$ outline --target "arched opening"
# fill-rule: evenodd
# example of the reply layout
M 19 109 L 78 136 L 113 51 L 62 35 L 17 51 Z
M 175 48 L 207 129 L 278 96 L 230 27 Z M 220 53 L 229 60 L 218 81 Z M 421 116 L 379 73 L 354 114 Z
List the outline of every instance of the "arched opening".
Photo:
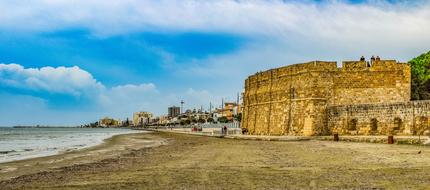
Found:
M 357 130 L 357 119 L 351 119 L 348 123 L 348 130 L 353 131 Z
M 370 121 L 370 128 L 372 132 L 373 132 L 377 131 L 378 127 L 378 120 L 376 118 L 372 118 Z
M 400 118 L 396 117 L 394 120 L 394 124 L 393 129 L 396 130 L 400 130 L 402 128 L 403 122 Z
M 395 134 L 400 133 L 402 133 L 404 129 L 403 126 L 403 122 L 401 118 L 397 117 L 395 118 L 394 119 L 393 127 L 392 131 L 393 130 L 392 132 Z

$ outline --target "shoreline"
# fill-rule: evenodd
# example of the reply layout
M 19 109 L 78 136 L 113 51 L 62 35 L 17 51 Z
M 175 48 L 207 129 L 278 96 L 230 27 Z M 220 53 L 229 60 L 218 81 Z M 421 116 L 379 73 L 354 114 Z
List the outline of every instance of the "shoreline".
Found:
M 144 132 L 135 132 L 123 134 L 116 134 L 108 138 L 104 139 L 101 143 L 94 145 L 77 149 L 60 151 L 55 154 L 30 158 L 5 162 L 0 163 L 0 181 L 6 180 L 24 175 L 27 175 L 44 171 L 49 171 L 64 167 L 95 162 L 105 159 L 113 158 L 137 149 L 162 145 L 166 143 L 163 139 L 145 139 L 145 135 L 153 133 L 149 131 Z
M 86 138 L 80 139 L 79 144 L 77 144 L 76 138 L 74 139 L 75 143 L 70 144 L 66 144 L 59 142 L 61 144 L 54 146 L 46 146 L 46 143 L 43 147 L 44 149 L 35 150 L 39 147 L 32 147 L 31 145 L 33 141 L 28 141 L 26 145 L 23 150 L 23 146 L 14 148 L 1 153 L 5 153 L 0 160 L 0 164 L 25 160 L 43 157 L 46 157 L 63 154 L 68 152 L 90 148 L 96 146 L 103 144 L 106 140 L 118 135 L 127 134 L 138 133 L 143 131 L 136 131 L 128 129 L 127 130 L 115 132 L 109 131 L 105 134 L 99 133 L 101 134 L 91 136 Z M 48 127 L 51 129 L 59 129 L 57 128 L 71 129 L 66 127 Z M 68 139 L 65 137 L 60 138 L 62 139 L 57 139 L 57 141 L 63 141 Z M 43 128 L 31 128 L 34 129 L 46 129 L 47 127 Z M 10 153 L 16 153 L 12 155 L 7 155 Z M 7 127 L 10 128 L 15 128 L 13 127 Z
M 80 159 L 72 159 L 68 162 L 62 161 L 63 165 L 56 163 L 57 168 L 49 168 L 50 164 L 43 165 L 42 169 L 33 168 L 33 173 L 22 173 L 9 180 L 0 179 L 0 188 L 5 189 L 173 189 L 327 189 L 355 189 L 359 188 L 376 189 L 424 189 L 429 186 L 430 176 L 430 147 L 420 146 L 394 146 L 385 144 L 319 141 L 261 141 L 234 139 L 161 132 L 143 134 L 139 133 L 117 136 L 107 143 L 107 147 L 117 144 L 133 142 L 128 148 L 113 148 L 110 152 L 115 154 L 109 154 L 105 147 L 99 147 L 101 151 L 95 154 L 87 155 L 83 154 L 85 158 L 93 158 L 85 162 L 77 163 Z

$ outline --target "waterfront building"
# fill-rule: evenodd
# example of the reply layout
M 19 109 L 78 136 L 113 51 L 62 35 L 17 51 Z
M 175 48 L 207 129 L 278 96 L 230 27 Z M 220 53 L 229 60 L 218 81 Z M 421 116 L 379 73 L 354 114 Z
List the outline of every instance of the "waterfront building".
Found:
M 237 103 L 233 102 L 225 102 L 223 105 L 223 107 L 215 110 L 212 114 L 215 121 L 218 121 L 219 118 L 224 117 L 229 121 L 233 121 L 234 120 L 234 116 L 240 113 L 240 107 Z
M 122 124 L 121 120 L 118 119 L 118 120 L 112 118 L 106 117 L 99 120 L 99 126 L 102 127 L 118 127 Z
M 141 126 L 146 125 L 150 123 L 150 120 L 153 116 L 153 114 L 149 112 L 141 111 L 143 112 L 135 112 L 133 115 L 133 125 L 136 126 Z
M 240 109 L 238 104 L 233 102 L 226 102 L 225 104 L 224 102 L 224 107 L 222 111 L 222 115 L 226 117 L 230 121 L 232 121 L 234 116 L 235 115 L 239 113 L 239 109 Z
M 166 125 L 169 123 L 169 119 L 168 116 L 164 115 L 160 116 L 154 117 L 149 120 L 149 125 L 153 126 L 157 125 L 161 126 L 159 125 Z
M 170 107 L 168 109 L 168 116 L 169 118 L 173 118 L 179 115 L 180 115 L 180 107 L 174 106 Z

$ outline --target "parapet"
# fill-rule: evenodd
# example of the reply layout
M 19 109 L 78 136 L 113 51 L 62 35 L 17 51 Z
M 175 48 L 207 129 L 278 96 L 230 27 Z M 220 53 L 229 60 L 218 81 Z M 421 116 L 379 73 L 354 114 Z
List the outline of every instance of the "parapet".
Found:
M 365 61 L 343 61 L 342 64 L 342 70 L 347 71 L 360 70 L 364 70 L 369 68 L 367 67 L 370 67 L 369 63 Z
M 399 63 L 395 60 L 383 60 L 377 61 L 379 60 L 372 62 L 372 70 L 376 71 L 393 70 L 401 70 L 408 66 L 409 69 L 409 64 L 405 63 Z
M 332 61 L 310 61 L 312 62 L 302 63 L 296 64 L 278 68 L 275 70 L 278 70 L 280 73 L 289 75 L 294 74 L 305 72 L 318 71 L 336 71 L 337 69 L 337 63 Z
M 408 63 L 399 63 L 395 60 L 383 60 L 378 59 L 374 60 L 370 61 L 372 62 L 362 61 L 346 61 L 342 62 L 342 66 L 341 70 L 344 71 L 361 71 L 365 70 L 374 71 L 380 71 L 399 70 L 403 70 L 407 64 Z
M 248 77 L 247 81 L 253 82 L 259 80 L 257 81 L 265 80 L 272 77 L 275 78 L 275 77 L 279 77 L 287 75 L 291 75 L 308 72 L 316 72 L 333 71 L 337 71 L 337 63 L 335 62 L 321 61 L 311 61 L 311 62 L 295 64 L 269 70 L 261 72 L 257 72 L 257 73 Z
M 305 63 L 294 64 L 261 72 L 257 72 L 257 73 L 248 77 L 245 82 L 247 84 L 245 85 L 254 83 L 258 81 L 263 81 L 268 80 L 271 78 L 276 78 L 286 76 L 294 75 L 302 73 L 313 72 L 339 72 L 362 71 L 406 71 L 411 69 L 407 63 L 399 63 L 395 60 L 382 60 L 378 57 L 377 59 L 373 59 L 369 62 L 364 60 L 363 58 L 359 61 L 342 61 L 342 68 L 337 68 L 337 62 L 333 61 L 313 61 Z

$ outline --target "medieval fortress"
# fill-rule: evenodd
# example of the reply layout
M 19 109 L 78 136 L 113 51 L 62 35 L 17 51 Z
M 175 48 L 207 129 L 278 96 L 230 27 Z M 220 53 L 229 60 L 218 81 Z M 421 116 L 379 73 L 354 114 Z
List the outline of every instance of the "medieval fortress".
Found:
M 373 59 L 369 62 L 363 58 L 359 61 L 344 61 L 339 69 L 336 62 L 315 61 L 268 70 L 248 77 L 245 82 L 244 104 L 242 122 L 242 127 L 248 129 L 248 134 L 261 135 L 330 135 L 336 133 L 343 135 L 415 135 L 429 133 L 430 101 L 410 101 L 411 95 L 411 75 L 410 66 L 406 63 L 399 63 L 394 60 L 387 60 Z

